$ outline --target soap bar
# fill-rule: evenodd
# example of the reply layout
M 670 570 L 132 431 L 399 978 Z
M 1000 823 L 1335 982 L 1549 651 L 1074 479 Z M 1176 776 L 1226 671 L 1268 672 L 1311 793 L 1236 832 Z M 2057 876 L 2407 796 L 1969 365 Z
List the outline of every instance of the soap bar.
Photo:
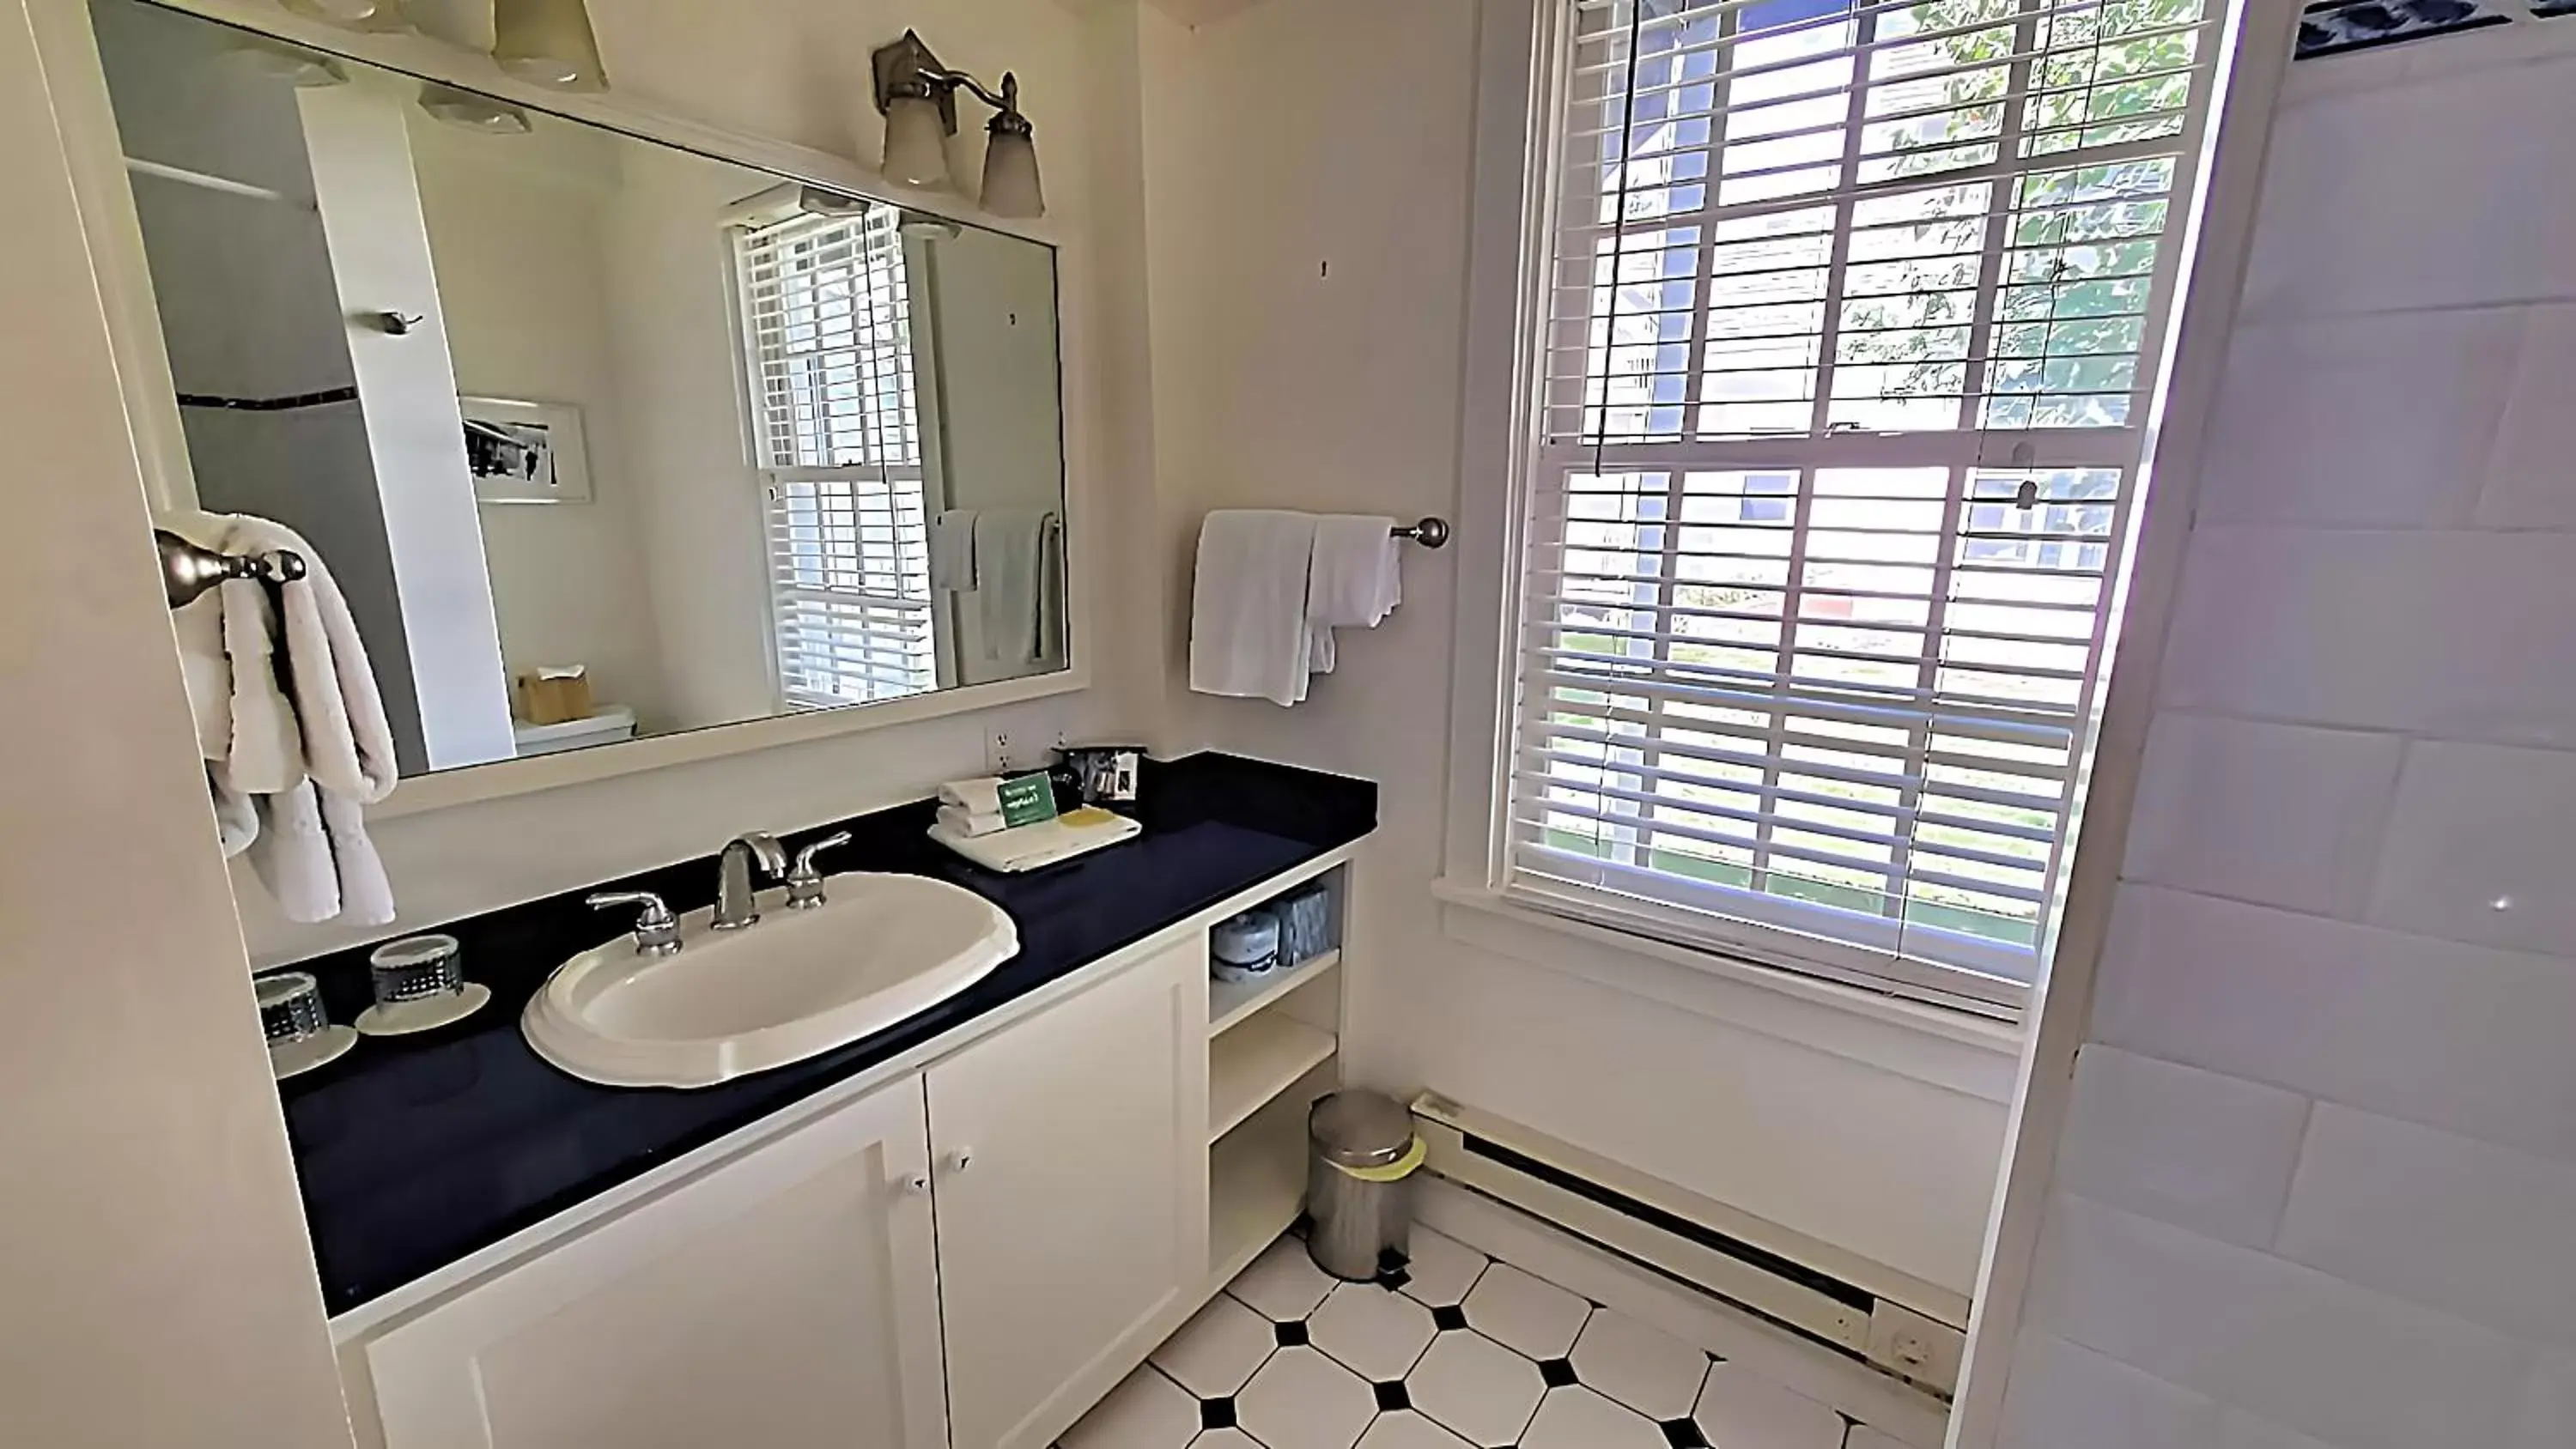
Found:
M 1051 778 L 1045 773 L 1039 772 L 1003 780 L 999 787 L 1001 810 L 1006 825 L 1014 828 L 1054 819 L 1057 814 Z

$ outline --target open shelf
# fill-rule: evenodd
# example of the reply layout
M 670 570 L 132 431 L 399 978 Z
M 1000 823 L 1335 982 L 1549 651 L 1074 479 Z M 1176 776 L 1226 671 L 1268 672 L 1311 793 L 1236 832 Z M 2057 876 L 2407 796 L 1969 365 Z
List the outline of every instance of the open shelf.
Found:
M 1278 1012 L 1260 1013 L 1210 1044 L 1209 1083 L 1209 1138 L 1214 1143 L 1335 1053 L 1337 1043 L 1333 1034 Z
M 1210 1169 L 1210 1270 L 1216 1282 L 1228 1282 L 1291 1226 L 1302 1206 L 1305 1186 L 1305 1116 L 1303 1103 L 1280 1099 L 1217 1140 L 1212 1151 Z
M 1280 971 L 1242 982 L 1228 982 L 1210 978 L 1209 1033 L 1211 1040 L 1227 1032 L 1292 991 L 1337 966 L 1342 956 L 1338 947 Z

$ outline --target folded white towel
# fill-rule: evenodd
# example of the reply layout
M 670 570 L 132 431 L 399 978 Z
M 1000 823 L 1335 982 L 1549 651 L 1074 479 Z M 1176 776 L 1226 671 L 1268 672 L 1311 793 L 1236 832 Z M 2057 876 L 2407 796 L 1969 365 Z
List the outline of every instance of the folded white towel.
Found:
M 1309 665 L 1313 672 L 1331 673 L 1337 659 L 1333 630 L 1346 627 L 1375 628 L 1400 601 L 1400 554 L 1392 517 L 1360 515 L 1326 515 L 1318 517 L 1308 584 Z
M 1199 538 L 1193 586 L 1190 640 L 1190 689 L 1205 694 L 1268 699 L 1284 707 L 1305 698 L 1310 654 L 1306 600 L 1309 573 L 1316 537 L 1316 519 L 1310 514 L 1264 510 L 1222 510 L 1206 515 Z
M 954 806 L 976 815 L 999 814 L 1002 808 L 999 792 L 1001 777 L 985 776 L 946 782 L 938 787 L 938 798 L 943 805 Z
M 953 592 L 969 591 L 977 588 L 975 537 L 977 514 L 972 510 L 952 509 L 940 512 L 931 521 L 929 573 L 931 588 Z
M 341 918 L 360 924 L 388 924 L 396 913 L 382 861 L 365 834 L 363 805 L 383 799 L 397 781 L 390 725 L 354 619 L 321 557 L 308 542 L 281 524 L 245 516 L 184 513 L 160 521 L 191 540 L 233 555 L 295 551 L 308 566 L 304 579 L 282 585 L 231 579 L 177 613 L 183 663 L 223 848 L 228 855 L 244 853 L 290 919 L 306 923 Z
M 961 835 L 969 838 L 991 834 L 1008 828 L 1006 817 L 998 812 L 984 813 L 970 812 L 956 805 L 942 805 L 936 812 L 937 821 Z
M 383 799 L 397 783 L 397 766 L 389 722 L 352 613 L 320 555 L 294 531 L 269 520 L 239 514 L 231 518 L 225 548 L 232 554 L 296 551 L 307 563 L 305 578 L 276 586 L 287 679 L 291 680 L 296 717 L 303 734 L 305 768 L 320 785 L 370 805 Z
M 1045 655 L 1048 559 L 1054 514 L 1035 510 L 988 510 L 975 515 L 974 540 L 977 621 L 984 659 L 1011 664 L 1031 664 Z

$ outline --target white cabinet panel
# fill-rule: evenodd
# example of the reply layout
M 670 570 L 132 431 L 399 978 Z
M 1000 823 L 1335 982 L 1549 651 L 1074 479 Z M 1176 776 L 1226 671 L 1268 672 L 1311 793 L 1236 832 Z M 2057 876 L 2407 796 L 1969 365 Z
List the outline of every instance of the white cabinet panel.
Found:
M 928 1170 L 922 1085 L 911 1076 L 599 1223 L 377 1337 L 363 1349 L 388 1449 L 809 1449 L 946 1449 L 931 1198 L 912 1184 Z
M 1206 1269 L 1206 970 L 1203 937 L 1195 932 L 1172 948 L 931 1068 L 927 1075 L 936 1186 L 940 1276 L 955 1449 L 1035 1449 L 1065 1427 L 1153 1346 L 1131 1342 L 1201 1287 Z

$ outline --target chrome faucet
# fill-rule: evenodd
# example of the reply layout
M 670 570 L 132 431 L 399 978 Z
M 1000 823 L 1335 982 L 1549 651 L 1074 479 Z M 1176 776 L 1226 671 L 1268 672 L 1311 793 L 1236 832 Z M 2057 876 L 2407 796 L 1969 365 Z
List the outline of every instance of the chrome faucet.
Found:
M 754 865 L 773 877 L 783 874 L 790 866 L 781 843 L 766 833 L 752 832 L 735 838 L 724 847 L 720 857 L 719 897 L 710 926 L 716 931 L 731 931 L 755 925 L 760 918 L 755 899 Z

